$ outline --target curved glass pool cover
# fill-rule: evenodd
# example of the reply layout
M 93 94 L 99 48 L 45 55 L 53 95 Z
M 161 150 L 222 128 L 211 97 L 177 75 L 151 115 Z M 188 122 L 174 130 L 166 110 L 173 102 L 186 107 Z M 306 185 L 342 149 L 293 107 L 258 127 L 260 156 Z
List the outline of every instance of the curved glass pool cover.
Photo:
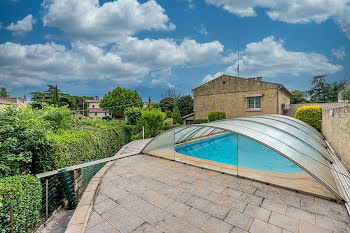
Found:
M 280 115 L 263 115 L 223 120 L 197 125 L 190 125 L 171 129 L 157 136 L 146 145 L 142 152 L 148 154 L 220 171 L 296 190 L 335 199 L 342 199 L 334 179 L 330 163 L 333 158 L 328 154 L 323 136 L 317 130 L 305 123 L 294 118 Z

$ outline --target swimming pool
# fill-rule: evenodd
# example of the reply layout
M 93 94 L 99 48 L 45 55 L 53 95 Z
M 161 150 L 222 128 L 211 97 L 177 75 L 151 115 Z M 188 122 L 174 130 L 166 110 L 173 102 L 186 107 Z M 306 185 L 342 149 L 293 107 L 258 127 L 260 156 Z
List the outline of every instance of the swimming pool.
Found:
M 234 133 L 228 133 L 223 135 L 213 137 L 202 140 L 180 145 L 175 148 L 175 151 L 181 154 L 231 165 L 237 165 L 237 153 L 238 151 L 238 166 L 243 167 L 265 171 L 289 173 L 299 173 L 304 172 L 301 168 L 283 156 L 271 149 L 246 137 L 238 135 Z M 239 146 L 237 151 L 237 139 L 239 140 Z

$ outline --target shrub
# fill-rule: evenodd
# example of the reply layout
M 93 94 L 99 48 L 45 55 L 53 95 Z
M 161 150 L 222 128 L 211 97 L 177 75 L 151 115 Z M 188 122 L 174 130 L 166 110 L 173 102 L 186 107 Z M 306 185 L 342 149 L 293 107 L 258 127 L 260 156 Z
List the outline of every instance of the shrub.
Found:
M 322 111 L 322 107 L 318 106 L 304 106 L 297 109 L 295 114 L 295 118 L 300 120 L 310 125 L 316 129 L 320 131 L 321 129 Z
M 50 149 L 53 145 L 47 137 L 46 132 L 46 128 L 49 127 L 46 121 L 32 112 L 31 109 L 23 108 L 7 107 L 9 108 L 4 108 L 0 114 L 0 177 L 30 173 L 30 171 L 37 171 L 36 167 L 37 165 L 36 156 L 42 156 L 46 151 Z
M 67 107 L 69 106 L 58 107 L 52 106 L 54 105 L 50 105 L 44 104 L 44 109 L 37 112 L 41 118 L 48 122 L 53 129 L 67 129 L 72 127 L 73 119 L 73 111 L 72 111 Z
M 142 117 L 139 119 L 138 124 L 139 130 L 142 130 L 142 126 L 146 127 L 145 128 L 145 137 L 153 137 L 160 133 L 162 129 L 166 115 L 159 109 L 152 109 L 150 110 L 146 110 L 142 111 Z
M 171 118 L 167 118 L 164 122 L 164 124 L 163 129 L 166 130 L 171 129 L 172 128 L 174 124 L 173 123 L 173 119 Z
M 172 111 L 168 110 L 166 110 L 165 113 L 167 118 L 172 118 Z
M 193 124 L 197 124 L 208 123 L 208 119 L 196 119 L 191 123 Z
M 172 117 L 174 124 L 182 124 L 182 118 L 180 113 L 179 108 L 178 106 L 175 106 L 172 113 Z
M 104 120 L 105 120 L 109 121 L 113 119 L 109 116 L 105 116 L 101 118 Z
M 42 193 L 40 180 L 35 177 L 31 175 L 24 175 L 20 176 L 15 176 L 3 178 L 0 179 L 0 233 L 10 232 L 10 214 L 8 208 L 11 202 L 13 207 L 14 231 L 17 232 L 27 232 L 31 230 L 40 221 L 41 197 L 41 193 Z
M 226 119 L 226 115 L 225 112 L 221 111 L 211 111 L 208 115 L 208 121 L 210 122 L 223 119 Z
M 136 107 L 132 106 L 134 107 L 129 107 L 125 109 L 124 114 L 128 123 L 128 124 L 132 125 L 136 125 L 137 123 L 137 122 L 141 116 L 141 109 L 140 107 Z

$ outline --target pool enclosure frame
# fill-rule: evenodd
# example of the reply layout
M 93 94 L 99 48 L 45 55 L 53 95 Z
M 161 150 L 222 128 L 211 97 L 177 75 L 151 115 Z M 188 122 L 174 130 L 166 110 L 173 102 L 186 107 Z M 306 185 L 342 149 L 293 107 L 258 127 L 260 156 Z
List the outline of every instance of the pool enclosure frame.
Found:
M 201 136 L 208 132 L 231 132 L 238 135 L 237 137 L 242 136 L 259 143 L 264 146 L 276 152 L 296 165 L 316 180 L 334 196 L 337 201 L 344 201 L 343 192 L 339 192 L 339 182 L 334 174 L 336 172 L 332 165 L 334 158 L 329 153 L 327 144 L 322 134 L 312 127 L 305 123 L 294 118 L 281 115 L 275 115 L 265 115 L 221 120 L 203 124 L 195 125 L 190 125 L 174 128 L 166 131 L 157 136 L 147 143 L 141 152 L 143 153 L 165 158 L 159 154 L 152 153 L 152 148 L 157 142 L 161 138 L 174 131 L 174 141 L 168 143 L 173 144 L 174 157 L 168 159 L 177 161 L 175 154 L 175 134 L 187 130 L 188 134 L 183 135 L 176 141 L 178 142 L 185 138 L 191 139 L 204 128 L 206 128 Z M 192 164 L 196 166 L 218 171 L 262 182 L 319 196 L 319 195 L 305 191 L 252 178 L 248 176 L 236 174 L 196 164 Z M 237 143 L 237 159 L 238 161 L 238 141 Z M 179 161 L 181 162 L 191 164 L 187 162 Z M 239 166 L 237 161 L 237 170 Z

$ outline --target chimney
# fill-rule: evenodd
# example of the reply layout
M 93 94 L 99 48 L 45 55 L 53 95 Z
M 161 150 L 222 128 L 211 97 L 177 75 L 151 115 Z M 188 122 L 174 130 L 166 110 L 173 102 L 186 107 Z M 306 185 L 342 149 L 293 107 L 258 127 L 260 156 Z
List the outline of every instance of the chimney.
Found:
M 149 97 L 149 105 L 151 105 L 151 97 Z
M 7 98 L 11 98 L 11 94 L 7 94 L 6 98 L 7 96 Z
M 95 100 L 99 100 L 99 97 L 97 96 L 95 96 Z
M 258 81 L 262 81 L 262 77 L 256 77 L 257 82 Z

